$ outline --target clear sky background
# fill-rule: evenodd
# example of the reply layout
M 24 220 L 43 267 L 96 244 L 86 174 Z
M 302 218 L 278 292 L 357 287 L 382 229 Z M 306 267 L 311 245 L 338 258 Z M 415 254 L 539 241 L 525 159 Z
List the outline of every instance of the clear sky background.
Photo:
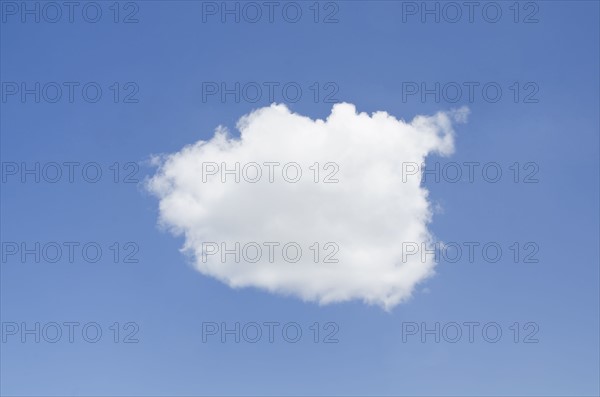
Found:
M 368 395 L 599 395 L 599 348 L 599 3 L 595 1 L 558 1 L 520 2 L 517 24 L 513 2 L 496 2 L 503 14 L 497 23 L 487 22 L 477 7 L 471 24 L 465 7 L 458 23 L 404 14 L 402 1 L 343 1 L 320 5 L 319 23 L 313 23 L 313 2 L 301 2 L 303 15 L 299 23 L 288 23 L 277 8 L 271 24 L 266 15 L 257 23 L 225 21 L 209 15 L 204 24 L 202 1 L 143 1 L 119 4 L 119 23 L 114 23 L 114 2 L 98 2 L 103 13 L 99 23 L 85 22 L 78 7 L 70 24 L 66 15 L 57 23 L 20 21 L 2 0 L 1 75 L 4 95 L 14 83 L 78 82 L 71 104 L 66 89 L 57 104 L 12 94 L 1 102 L 1 155 L 3 163 L 98 162 L 104 169 L 99 183 L 87 183 L 77 174 L 75 182 L 39 183 L 9 175 L 1 186 L 1 242 L 98 242 L 103 248 L 102 260 L 47 263 L 12 256 L 1 263 L 1 318 L 5 340 L 1 344 L 0 392 L 4 395 Z M 137 183 L 112 183 L 111 163 L 137 162 L 140 182 L 155 170 L 146 163 L 151 154 L 172 152 L 200 139 L 209 139 L 219 123 L 234 128 L 237 118 L 269 102 L 265 92 L 257 103 L 202 97 L 202 82 L 254 82 L 298 82 L 304 93 L 298 102 L 286 104 L 294 111 L 315 118 L 327 117 L 333 104 L 314 100 L 310 85 L 332 83 L 339 88 L 333 99 L 354 103 L 359 111 L 384 110 L 402 119 L 467 105 L 472 110 L 468 123 L 457 127 L 456 152 L 451 158 L 430 161 L 497 162 L 504 170 L 502 181 L 490 184 L 477 175 L 474 183 L 426 182 L 432 201 L 444 209 L 435 215 L 430 230 L 442 241 L 498 242 L 505 249 L 501 260 L 492 264 L 480 259 L 438 264 L 437 275 L 418 287 L 412 299 L 389 312 L 358 302 L 322 306 L 253 289 L 235 290 L 194 270 L 179 250 L 183 241 L 157 228 L 157 201 Z M 234 343 L 231 337 L 223 344 L 214 336 L 202 343 L 202 322 L 268 322 L 299 323 L 304 333 L 299 343 L 288 343 L 277 333 L 274 342 Z M 403 343 L 403 323 L 472 322 L 501 324 L 503 335 L 497 344 L 484 341 L 479 327 L 472 344 L 465 335 L 456 344 L 412 335 Z M 68 322 L 99 323 L 104 333 L 99 343 L 87 343 L 78 333 L 70 344 L 65 336 L 56 344 L 4 333 L 7 323 Z M 403 100 L 403 82 L 500 84 L 503 98 L 493 104 L 476 91 L 472 102 L 465 91 L 457 102 L 415 95 Z M 507 247 L 516 242 L 538 244 L 537 263 L 514 263 Z M 510 164 L 536 162 L 538 183 L 513 183 Z M 338 343 L 313 343 L 310 325 L 336 322 Z M 114 263 L 110 244 L 137 243 L 136 263 Z M 136 322 L 138 343 L 123 344 L 124 330 L 115 344 L 110 325 Z M 521 330 L 517 344 L 509 327 L 514 323 L 537 323 L 536 343 L 523 343 L 529 331 Z M 88 82 L 97 82 L 104 91 L 98 103 L 89 103 L 81 97 L 81 87 Z M 510 86 L 521 84 L 519 102 L 515 102 Z M 334 11 L 338 23 L 322 23 L 323 18 Z M 122 103 L 137 86 L 136 103 Z M 537 87 L 534 104 L 523 101 Z M 138 23 L 121 23 L 132 12 Z M 119 102 L 114 99 L 114 82 L 119 82 Z M 276 89 L 276 102 L 287 102 Z

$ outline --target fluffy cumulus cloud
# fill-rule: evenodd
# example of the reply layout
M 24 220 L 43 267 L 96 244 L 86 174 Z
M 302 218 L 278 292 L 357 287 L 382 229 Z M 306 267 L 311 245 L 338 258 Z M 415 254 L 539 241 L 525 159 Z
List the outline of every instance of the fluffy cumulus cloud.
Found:
M 360 300 L 389 309 L 409 298 L 416 285 L 434 273 L 434 260 L 415 255 L 403 255 L 404 242 L 433 243 L 428 226 L 433 216 L 427 191 L 420 183 L 420 177 L 407 177 L 410 168 L 405 164 L 422 164 L 430 152 L 448 156 L 454 149 L 453 123 L 465 120 L 467 109 L 416 117 L 410 122 L 399 120 L 385 112 L 357 113 L 354 104 L 335 104 L 326 120 L 315 120 L 292 112 L 284 105 L 275 105 L 255 110 L 238 121 L 239 137 L 234 137 L 223 127 L 218 127 L 211 140 L 194 142 L 177 152 L 159 157 L 157 173 L 148 181 L 148 188 L 159 200 L 160 223 L 176 235 L 185 236 L 183 251 L 189 253 L 197 270 L 206 275 L 214 277 L 234 288 L 253 287 L 324 304 L 353 300 Z

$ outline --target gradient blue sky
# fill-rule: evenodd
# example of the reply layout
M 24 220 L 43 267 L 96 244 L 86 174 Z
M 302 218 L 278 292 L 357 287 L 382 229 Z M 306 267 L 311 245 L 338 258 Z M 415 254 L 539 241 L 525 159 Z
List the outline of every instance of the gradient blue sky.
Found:
M 415 16 L 403 23 L 401 1 L 340 1 L 336 24 L 314 24 L 309 16 L 292 25 L 279 18 L 273 23 L 202 23 L 201 1 L 139 1 L 138 24 L 112 23 L 108 2 L 100 2 L 106 14 L 99 23 L 22 23 L 12 17 L 1 24 L 1 82 L 98 82 L 106 89 L 99 103 L 35 103 L 9 99 L 1 105 L 1 156 L 3 162 L 95 161 L 102 164 L 144 162 L 152 154 L 175 151 L 189 143 L 210 137 L 218 123 L 233 128 L 238 117 L 266 103 L 202 101 L 202 82 L 295 81 L 307 90 L 301 100 L 289 108 L 314 118 L 327 116 L 332 104 L 313 101 L 306 88 L 314 82 L 334 82 L 340 87 L 335 99 L 354 103 L 360 111 L 384 110 L 405 119 L 467 104 L 472 112 L 468 123 L 457 128 L 456 153 L 448 160 L 539 164 L 538 184 L 515 184 L 505 177 L 501 183 L 427 183 L 433 201 L 443 207 L 430 228 L 443 241 L 537 242 L 539 263 L 513 263 L 507 254 L 499 263 L 440 263 L 436 276 L 419 287 L 412 300 L 388 312 L 358 302 L 320 306 L 251 289 L 234 290 L 193 270 L 179 250 L 183 241 L 157 229 L 157 201 L 135 184 L 112 183 L 105 177 L 101 183 L 20 183 L 11 178 L 1 186 L 1 241 L 97 241 L 106 247 L 115 241 L 139 244 L 138 263 L 113 263 L 106 252 L 99 263 L 21 263 L 13 259 L 1 264 L 1 322 L 99 322 L 105 331 L 114 322 L 139 324 L 138 344 L 113 343 L 108 332 L 99 343 L 21 343 L 13 337 L 1 345 L 0 391 L 2 395 L 257 395 L 261 394 L 326 395 L 599 395 L 599 348 L 599 3 L 595 1 L 539 1 L 538 23 L 513 23 L 509 2 L 499 2 L 504 13 L 499 23 L 487 23 L 477 13 L 474 23 L 421 23 Z M 313 322 L 339 324 L 338 344 L 313 343 L 308 333 L 297 345 L 278 340 L 274 343 L 202 343 L 202 322 L 297 321 L 306 332 Z M 506 330 L 514 322 L 539 324 L 538 344 L 515 343 L 507 332 L 500 342 L 421 343 L 414 337 L 402 343 L 402 322 L 498 322 Z M 402 81 L 429 82 L 498 82 L 505 90 L 497 104 L 477 99 L 455 103 L 402 99 Z M 508 88 L 514 81 L 537 83 L 539 103 L 514 103 Z M 108 86 L 115 82 L 138 84 L 138 103 L 112 103 Z M 152 174 L 152 167 L 141 166 L 138 178 Z M 312 2 L 302 3 L 305 13 Z

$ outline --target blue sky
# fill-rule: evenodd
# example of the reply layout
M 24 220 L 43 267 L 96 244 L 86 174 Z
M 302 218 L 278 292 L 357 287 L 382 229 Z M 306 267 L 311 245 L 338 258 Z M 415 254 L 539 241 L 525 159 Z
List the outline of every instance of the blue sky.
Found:
M 517 24 L 513 2 L 495 2 L 503 13 L 497 23 L 488 22 L 477 8 L 470 24 L 466 9 L 458 23 L 404 14 L 416 2 L 347 1 L 319 3 L 319 23 L 314 23 L 314 2 L 298 2 L 303 18 L 291 24 L 276 9 L 273 22 L 221 21 L 218 15 L 202 15 L 209 5 L 194 1 L 121 2 L 116 24 L 113 2 L 96 2 L 103 13 L 98 23 L 87 22 L 76 8 L 72 24 L 64 16 L 56 24 L 12 15 L 12 2 L 2 1 L 1 54 L 2 107 L 0 124 L 3 179 L 1 187 L 1 241 L 18 243 L 95 242 L 104 250 L 99 262 L 84 261 L 78 249 L 73 264 L 63 257 L 56 264 L 12 255 L 0 263 L 2 329 L 0 387 L 1 395 L 531 395 L 599 395 L 599 94 L 599 2 L 590 1 L 520 2 Z M 359 112 L 385 111 L 404 120 L 466 105 L 470 110 L 469 122 L 456 126 L 455 153 L 448 158 L 432 156 L 429 161 L 499 163 L 504 175 L 500 182 L 426 182 L 431 202 L 440 208 L 428 228 L 440 241 L 499 243 L 505 252 L 496 264 L 480 259 L 437 264 L 436 275 L 417 287 L 412 299 L 388 311 L 358 301 L 321 305 L 252 288 L 234 289 L 194 270 L 180 250 L 184 240 L 157 228 L 158 201 L 139 184 L 122 182 L 130 171 L 141 182 L 156 170 L 147 163 L 152 154 L 171 153 L 201 139 L 210 139 L 217 124 L 233 129 L 240 116 L 269 104 L 266 94 L 257 102 L 203 96 L 203 83 L 244 84 L 252 82 L 296 83 L 304 94 L 288 108 L 313 119 L 326 117 L 332 109 L 322 96 L 336 90 L 331 100 L 353 103 Z M 277 333 L 273 344 L 264 337 L 257 343 L 221 341 L 213 335 L 203 342 L 203 323 L 299 323 L 304 335 L 298 343 L 288 343 Z M 464 337 L 456 343 L 402 336 L 407 323 L 439 324 L 473 322 L 499 324 L 504 334 L 496 344 L 488 342 L 477 332 L 472 344 Z M 35 163 L 99 163 L 103 173 L 99 183 L 88 183 L 77 173 L 74 182 L 38 183 L 9 174 L 8 163 L 33 167 Z M 100 342 L 89 343 L 76 333 L 74 342 L 50 343 L 8 334 L 9 322 L 32 327 L 38 321 L 43 326 L 53 322 L 98 323 L 103 332 Z M 402 94 L 411 83 L 443 86 L 453 82 L 500 86 L 503 96 L 494 103 L 477 88 L 471 102 L 465 92 L 458 101 Z M 537 263 L 514 263 L 509 245 L 535 243 Z M 337 344 L 313 340 L 312 324 L 337 323 Z M 122 343 L 129 330 L 122 329 L 115 344 L 111 324 L 137 323 L 136 343 Z M 523 169 L 516 184 L 510 165 L 536 163 L 538 183 L 520 181 L 534 168 Z M 81 88 L 88 83 L 102 87 L 102 96 L 95 104 L 83 98 Z M 33 95 L 8 94 L 24 81 L 30 89 L 40 82 L 40 104 Z M 524 343 L 526 323 L 536 323 L 536 343 Z M 49 104 L 53 91 L 52 81 L 63 87 L 61 100 Z M 136 263 L 123 263 L 124 256 L 137 246 Z M 76 83 L 71 104 L 64 81 Z M 119 263 L 113 263 L 114 243 L 119 242 Z M 511 326 L 516 322 L 521 328 L 516 344 Z M 276 102 L 286 102 L 280 89 L 274 90 Z M 116 184 L 113 180 L 115 161 L 121 170 Z M 313 100 L 315 82 L 320 90 L 319 101 Z M 514 101 L 515 82 L 519 82 L 519 101 Z M 338 23 L 322 22 L 330 12 Z M 138 23 L 122 23 L 128 14 Z M 140 168 L 122 168 L 136 162 Z

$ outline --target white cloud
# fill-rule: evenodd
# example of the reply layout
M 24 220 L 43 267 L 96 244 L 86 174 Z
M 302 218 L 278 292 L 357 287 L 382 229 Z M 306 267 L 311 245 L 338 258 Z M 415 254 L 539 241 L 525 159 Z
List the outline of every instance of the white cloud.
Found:
M 415 286 L 434 273 L 434 260 L 423 263 L 419 254 L 402 261 L 402 242 L 433 242 L 428 226 L 432 216 L 427 190 L 421 187 L 419 177 L 402 179 L 402 164 L 410 162 L 421 164 L 429 153 L 452 154 L 454 137 L 451 123 L 464 121 L 467 109 L 427 116 L 418 116 L 408 123 L 383 112 L 357 114 L 353 104 L 336 104 L 326 120 L 314 120 L 291 112 L 283 105 L 274 105 L 256 110 L 240 119 L 237 126 L 241 134 L 239 138 L 230 137 L 226 129 L 220 126 L 210 141 L 199 141 L 161 159 L 158 171 L 148 182 L 148 189 L 160 199 L 160 223 L 174 233 L 186 237 L 183 250 L 191 254 L 196 268 L 202 273 L 216 278 L 232 287 L 255 287 L 324 304 L 358 299 L 389 309 L 410 297 Z M 287 261 L 282 252 L 283 245 L 291 242 L 296 243 L 303 250 L 299 260 L 293 264 L 296 250 L 289 247 Z M 236 262 L 233 253 L 222 258 L 221 242 L 228 249 L 234 249 L 236 241 L 240 243 L 240 261 Z M 297 183 L 285 181 L 282 167 L 293 162 L 299 164 L 287 167 L 287 179 L 294 179 L 299 165 L 303 175 Z M 232 174 L 222 174 L 222 162 L 231 170 L 239 163 L 238 184 Z M 337 259 L 338 263 L 323 263 L 324 257 L 338 246 L 339 250 L 331 259 Z M 268 242 L 280 243 L 273 251 L 273 264 L 270 260 Z M 335 171 L 336 183 L 323 183 L 323 179 Z M 269 161 L 281 164 L 272 168 L 273 183 L 269 182 Z M 319 183 L 314 181 L 315 172 L 311 165 L 319 163 Z M 251 263 L 258 251 L 254 241 L 262 249 L 262 255 L 256 263 Z M 258 181 L 257 167 L 248 163 L 257 163 L 263 173 Z M 315 264 L 315 250 L 321 255 Z

